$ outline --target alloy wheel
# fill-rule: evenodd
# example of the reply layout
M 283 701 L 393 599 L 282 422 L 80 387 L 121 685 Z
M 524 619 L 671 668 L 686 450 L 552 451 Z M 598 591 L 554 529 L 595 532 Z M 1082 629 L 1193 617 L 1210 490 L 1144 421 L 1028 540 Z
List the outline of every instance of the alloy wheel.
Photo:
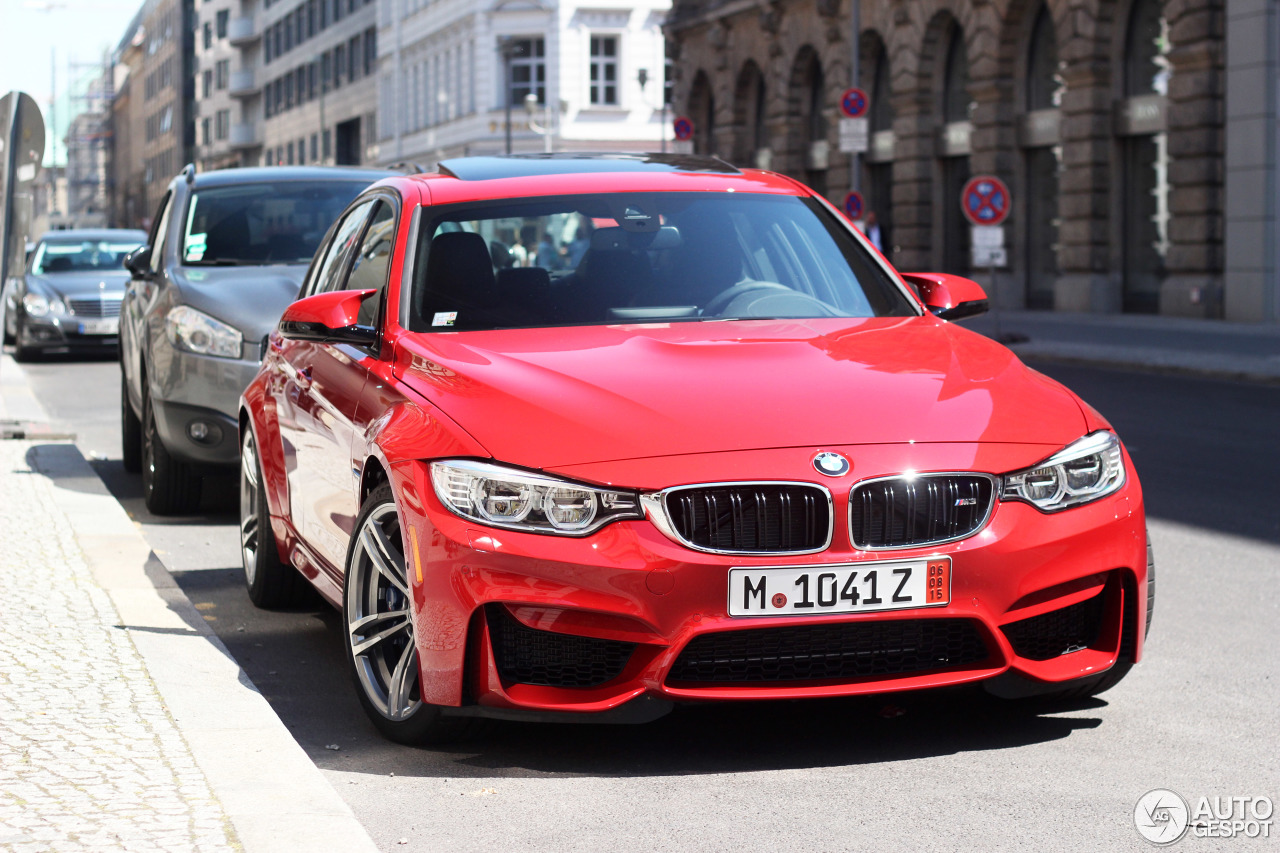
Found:
M 418 660 L 409 597 L 408 579 L 397 514 L 393 503 L 385 501 L 366 515 L 352 545 L 345 610 L 351 654 L 357 677 L 370 704 L 386 719 L 397 722 L 408 720 L 422 705 L 419 684 Z
M 257 568 L 257 555 L 260 537 L 258 507 L 259 495 L 258 462 L 252 430 L 246 429 L 241 448 L 241 468 L 239 500 L 240 512 L 240 539 L 243 565 L 248 585 L 253 585 Z

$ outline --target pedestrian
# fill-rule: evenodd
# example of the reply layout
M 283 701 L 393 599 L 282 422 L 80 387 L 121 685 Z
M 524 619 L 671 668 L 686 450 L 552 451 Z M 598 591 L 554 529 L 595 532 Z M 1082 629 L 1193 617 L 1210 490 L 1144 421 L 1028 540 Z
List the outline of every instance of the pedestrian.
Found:
M 881 231 L 875 211 L 869 209 L 866 213 L 863 222 L 863 232 L 867 239 L 877 250 L 883 253 Z

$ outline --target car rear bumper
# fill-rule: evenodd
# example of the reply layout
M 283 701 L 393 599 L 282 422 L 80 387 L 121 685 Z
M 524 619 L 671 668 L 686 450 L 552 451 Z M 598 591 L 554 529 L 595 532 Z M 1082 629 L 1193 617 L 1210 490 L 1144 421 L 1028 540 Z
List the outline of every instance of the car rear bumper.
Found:
M 982 681 L 1011 672 L 1036 682 L 1063 682 L 1104 672 L 1120 661 L 1141 657 L 1147 574 L 1145 526 L 1140 487 L 1133 476 L 1120 492 L 1094 503 L 1051 515 L 1017 502 L 997 502 L 986 527 L 968 539 L 928 548 L 878 552 L 858 551 L 838 534 L 829 550 L 804 557 L 738 557 L 697 553 L 668 540 L 647 520 L 615 523 L 582 540 L 487 529 L 453 516 L 437 502 L 424 465 L 397 466 L 406 504 L 420 503 L 423 514 L 407 513 L 413 579 L 424 699 L 437 704 L 545 711 L 605 712 L 643 696 L 669 701 L 787 699 L 877 693 Z M 727 614 L 729 568 L 797 565 L 870 567 L 879 561 L 945 555 L 951 560 L 951 596 L 945 606 L 839 615 L 736 618 Z

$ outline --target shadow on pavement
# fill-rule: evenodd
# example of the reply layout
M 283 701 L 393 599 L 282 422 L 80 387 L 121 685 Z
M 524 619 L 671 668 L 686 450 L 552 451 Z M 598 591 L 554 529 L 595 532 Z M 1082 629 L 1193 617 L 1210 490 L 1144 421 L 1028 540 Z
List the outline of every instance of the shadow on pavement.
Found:
M 89 464 L 111 493 L 134 520 L 144 524 L 163 525 L 215 526 L 234 525 L 238 522 L 238 481 L 234 473 L 205 475 L 203 484 L 200 507 L 198 514 L 185 516 L 156 516 L 148 511 L 145 504 L 141 475 L 126 472 L 120 460 L 90 459 Z
M 979 750 L 1002 749 L 1066 738 L 1077 730 L 1100 726 L 1100 718 L 1077 713 L 1106 706 L 1096 698 L 1048 713 L 1042 706 L 1002 702 L 973 687 L 832 700 L 684 706 L 654 723 L 642 726 L 495 723 L 478 739 L 443 749 L 412 749 L 385 741 L 366 719 L 347 675 L 339 614 L 326 606 L 271 613 L 256 610 L 248 602 L 239 570 L 181 572 L 175 578 L 307 753 L 323 769 L 365 774 L 433 778 L 550 775 L 579 775 L 613 777 L 684 775 L 848 765 L 905 760 Z

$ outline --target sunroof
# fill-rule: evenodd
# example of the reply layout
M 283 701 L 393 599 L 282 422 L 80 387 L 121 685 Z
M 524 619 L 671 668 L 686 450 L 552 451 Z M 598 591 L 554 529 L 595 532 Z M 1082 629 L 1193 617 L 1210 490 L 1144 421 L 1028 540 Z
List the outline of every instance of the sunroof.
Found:
M 482 156 L 444 160 L 438 164 L 439 172 L 462 180 L 476 181 L 508 178 L 589 173 L 626 172 L 674 173 L 681 172 L 739 174 L 739 170 L 722 160 L 698 155 L 609 153 L 592 154 L 574 153 L 552 153 L 548 154 L 526 154 L 506 156 Z

